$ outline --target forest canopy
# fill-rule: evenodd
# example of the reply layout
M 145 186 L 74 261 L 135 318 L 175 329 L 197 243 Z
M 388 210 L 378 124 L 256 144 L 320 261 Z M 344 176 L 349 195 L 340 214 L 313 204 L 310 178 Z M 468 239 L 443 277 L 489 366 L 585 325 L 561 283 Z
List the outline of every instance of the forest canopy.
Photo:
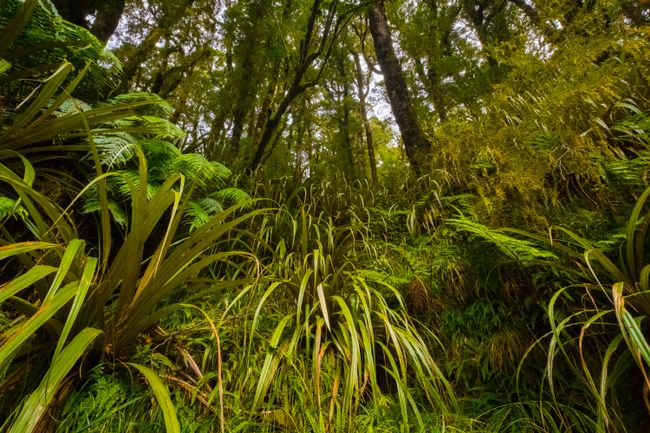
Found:
M 646 432 L 650 427 L 650 255 L 648 248 L 650 177 L 650 2 L 643 0 L 282 0 L 4 0 L 0 6 L 0 431 L 120 431 L 470 432 Z

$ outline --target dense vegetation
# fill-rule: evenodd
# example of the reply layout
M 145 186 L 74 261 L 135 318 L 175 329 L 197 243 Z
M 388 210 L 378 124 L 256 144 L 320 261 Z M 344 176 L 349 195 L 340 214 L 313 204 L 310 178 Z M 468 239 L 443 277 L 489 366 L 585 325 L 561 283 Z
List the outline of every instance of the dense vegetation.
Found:
M 0 6 L 0 431 L 16 432 L 261 432 L 646 432 L 650 427 L 650 235 L 650 5 L 644 0 L 450 0 L 444 1 L 220 0 L 3 0 Z

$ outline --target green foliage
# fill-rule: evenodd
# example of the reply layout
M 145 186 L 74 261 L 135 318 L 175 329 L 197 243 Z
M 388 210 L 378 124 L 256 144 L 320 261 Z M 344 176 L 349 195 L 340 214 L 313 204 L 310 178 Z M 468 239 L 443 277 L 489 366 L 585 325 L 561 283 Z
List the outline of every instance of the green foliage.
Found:
M 272 3 L 245 0 L 216 6 L 213 1 L 127 2 L 123 32 L 115 42 L 126 62 L 121 87 L 156 91 L 171 101 L 143 91 L 113 95 L 121 65 L 88 32 L 62 20 L 45 0 L 7 1 L 0 8 L 0 412 L 7 414 L 0 429 L 11 431 L 344 431 L 583 432 L 644 431 L 650 352 L 647 334 L 650 293 L 648 255 L 648 122 L 647 8 L 634 2 L 390 2 L 386 4 L 415 108 L 432 141 L 431 171 L 418 180 L 411 175 L 391 125 L 372 116 L 383 115 L 372 75 L 374 57 L 359 6 L 337 2 Z M 234 177 L 226 167 L 205 157 L 219 155 L 245 165 L 264 136 L 266 168 Z M 368 150 L 376 152 L 379 180 L 368 181 Z
M 450 190 L 474 193 L 471 212 L 493 225 L 528 226 L 543 230 L 564 216 L 572 207 L 600 211 L 598 224 L 612 222 L 607 220 L 606 209 L 613 213 L 646 187 L 647 131 L 647 93 L 641 82 L 647 82 L 648 74 L 640 53 L 647 50 L 645 34 L 646 30 L 612 24 L 607 30 L 597 27 L 588 30 L 589 37 L 574 35 L 549 46 L 548 58 L 541 58 L 532 52 L 514 52 L 505 61 L 509 69 L 507 78 L 492 86 L 491 95 L 482 99 L 481 113 L 468 119 L 463 110 L 443 123 L 431 125 L 438 145 L 433 161 L 433 177 Z
M 323 429 L 355 430 L 358 416 L 368 407 L 384 407 L 391 398 L 397 410 L 395 423 L 402 426 L 422 427 L 422 418 L 429 407 L 446 416 L 455 406 L 454 393 L 434 358 L 434 350 L 440 350 L 434 336 L 416 326 L 410 317 L 399 290 L 386 282 L 387 274 L 367 265 L 379 258 L 368 241 L 368 230 L 357 218 L 354 207 L 346 205 L 360 199 L 371 200 L 366 194 L 371 190 L 351 188 L 334 199 L 326 190 L 335 187 L 324 183 L 308 192 L 299 189 L 285 199 L 279 211 L 256 220 L 249 230 L 259 233 L 256 254 L 265 266 L 264 273 L 269 279 L 262 284 L 248 287 L 228 303 L 222 319 L 216 324 L 223 345 L 228 344 L 229 361 L 224 364 L 230 378 L 224 385 L 228 389 L 237 389 L 236 398 L 225 396 L 225 404 L 235 413 L 244 408 L 286 428 L 319 431 Z M 272 192 L 280 192 L 282 184 L 275 184 Z M 311 209 L 321 209 L 317 215 Z
M 106 133 L 92 137 L 92 143 L 97 149 L 98 157 L 104 169 L 119 175 L 107 179 L 108 205 L 114 220 L 123 228 L 127 228 L 129 211 L 124 204 L 128 204 L 132 191 L 132 184 L 140 189 L 140 177 L 138 173 L 138 152 L 144 154 L 149 168 L 146 187 L 148 196 L 153 196 L 162 186 L 166 180 L 180 174 L 189 181 L 193 189 L 192 193 L 196 198 L 189 203 L 185 211 L 183 223 L 190 231 L 194 231 L 209 221 L 211 217 L 222 211 L 230 204 L 243 203 L 251 198 L 239 188 L 228 187 L 227 181 L 231 174 L 230 170 L 218 162 L 210 161 L 198 154 L 183 153 L 165 138 L 179 138 L 179 131 L 167 126 L 161 129 L 158 125 L 172 125 L 162 118 L 154 124 L 149 116 L 146 125 L 139 125 L 141 116 L 133 116 L 132 118 L 120 119 L 114 127 L 109 126 Z M 87 213 L 99 211 L 102 205 L 99 194 L 98 186 L 93 186 L 84 198 L 83 212 Z M 112 132 L 116 129 L 146 132 L 142 134 Z
M 557 256 L 547 250 L 540 248 L 532 242 L 518 239 L 512 237 L 491 229 L 483 225 L 464 218 L 458 218 L 454 219 L 449 219 L 447 222 L 458 230 L 470 233 L 477 237 L 481 238 L 494 245 L 498 248 L 500 252 L 511 259 L 525 264 L 537 262 L 550 261 L 555 261 Z
M 86 30 L 62 19 L 48 0 L 38 0 L 23 2 L 16 0 L 4 1 L 0 13 L 0 28 L 8 30 L 3 33 L 3 42 L 0 46 L 0 57 L 12 66 L 3 71 L 5 75 L 0 80 L 0 87 L 5 95 L 11 95 L 12 101 L 19 102 L 36 86 L 29 85 L 19 87 L 14 80 L 35 78 L 37 82 L 43 80 L 65 60 L 69 61 L 77 71 L 89 66 L 86 79 L 82 81 L 76 90 L 76 95 L 85 99 L 94 100 L 103 99 L 117 85 L 121 71 L 121 64 L 113 54 L 103 49 L 103 45 Z M 15 17 L 22 19 L 21 26 L 11 26 L 10 22 Z
M 196 155 L 184 155 L 177 150 L 166 160 L 151 158 L 158 167 L 150 172 L 160 176 L 151 183 L 147 157 L 136 141 L 145 139 L 158 140 L 149 147 L 165 147 L 161 139 L 178 138 L 180 130 L 166 120 L 137 112 L 137 108 L 159 104 L 160 98 L 139 95 L 95 108 L 70 100 L 70 94 L 81 81 L 83 73 L 65 85 L 73 66 L 65 61 L 33 94 L 33 100 L 23 110 L 16 106 L 16 114 L 3 119 L 0 177 L 7 210 L 4 219 L 14 215 L 17 231 L 4 226 L 0 230 L 0 257 L 4 269 L 14 269 L 4 277 L 1 288 L 0 306 L 14 318 L 3 331 L 0 349 L 2 405 L 11 416 L 4 422 L 9 431 L 28 432 L 41 428 L 50 421 L 46 412 L 58 404 L 55 395 L 64 398 L 78 378 L 75 365 L 82 374 L 102 358 L 112 361 L 128 359 L 138 336 L 171 312 L 189 305 L 166 302 L 216 263 L 246 254 L 219 245 L 237 225 L 265 210 L 256 210 L 247 214 L 238 212 L 243 204 L 226 209 L 213 203 L 210 215 L 190 233 L 178 230 L 194 192 L 209 188 L 230 174 L 226 168 Z M 43 192 L 42 166 L 54 159 L 70 164 L 74 162 L 70 152 L 88 153 L 85 173 L 82 164 L 70 173 L 83 187 L 68 186 L 66 192 L 71 201 Z M 86 221 L 70 211 L 76 202 L 93 188 L 97 191 L 98 240 L 87 249 L 79 229 Z M 146 377 L 162 409 L 167 431 L 181 431 L 168 392 L 152 370 L 143 365 L 131 364 Z M 113 235 L 109 213 L 111 209 L 107 185 L 109 179 L 119 179 L 116 184 L 121 185 L 128 223 L 121 239 Z M 109 169 L 121 159 L 123 164 L 133 159 L 133 170 L 103 172 L 102 159 Z M 34 165 L 24 156 L 45 151 L 47 158 L 34 158 Z M 221 195 L 243 198 L 244 194 L 231 189 Z M 131 156 L 127 157 L 125 142 L 132 140 Z M 94 178 L 86 185 L 87 171 L 94 172 Z M 36 360 L 30 347 L 39 347 Z M 182 172 L 191 172 L 187 180 Z
M 647 371 L 650 362 L 647 339 L 639 326 L 650 311 L 647 300 L 650 293 L 647 276 L 650 270 L 645 249 L 647 228 L 650 221 L 650 213 L 642 211 L 650 194 L 650 188 L 638 200 L 627 223 L 625 239 L 621 247 L 620 263 L 616 264 L 601 251 L 593 247 L 589 242 L 570 232 L 565 231 L 582 251 L 577 251 L 572 247 L 565 250 L 573 259 L 581 261 L 584 280 L 592 282 L 584 285 L 585 295 L 590 296 L 593 304 L 586 305 L 565 317 L 555 311 L 560 310 L 559 299 L 568 295 L 568 289 L 562 289 L 553 296 L 549 305 L 549 315 L 553 329 L 549 353 L 549 379 L 553 388 L 553 365 L 556 356 L 561 355 L 581 379 L 584 386 L 594 400 L 597 408 L 599 430 L 606 431 L 608 425 L 623 422 L 625 409 L 612 402 L 613 397 L 610 392 L 620 386 L 617 382 L 622 373 L 632 367 L 620 347 L 623 340 L 642 377 L 641 386 L 648 388 Z M 580 327 L 580 363 L 575 358 L 574 351 L 565 346 L 574 338 L 569 327 Z M 587 332 L 593 325 L 601 325 L 601 332 Z M 586 354 L 583 349 L 588 342 L 596 347 Z M 601 369 L 599 378 L 591 372 L 595 369 Z M 605 341 L 600 340 L 605 335 Z
M 511 235 L 523 235 L 537 244 L 546 242 L 546 247 L 554 260 L 548 261 L 532 260 L 526 264 L 542 265 L 561 270 L 564 276 L 578 283 L 557 290 L 550 299 L 547 312 L 551 329 L 547 336 L 549 342 L 546 372 L 554 404 L 566 393 L 567 370 L 580 380 L 578 387 L 588 398 L 588 402 L 596 416 L 596 430 L 602 432 L 624 428 L 632 411 L 645 411 L 640 401 L 629 400 L 623 405 L 617 393 L 625 385 L 619 382 L 623 376 L 635 375 L 640 379 L 635 391 L 640 395 L 647 389 L 647 370 L 650 365 L 649 346 L 643 331 L 643 322 L 650 310 L 648 306 L 650 265 L 646 264 L 647 229 L 650 222 L 650 212 L 644 210 L 650 192 L 648 188 L 639 198 L 627 223 L 623 241 L 618 248 L 611 250 L 620 252 L 618 264 L 591 242 L 567 229 L 558 228 L 550 232 L 555 235 L 549 238 L 512 229 L 494 236 L 485 236 L 490 230 L 482 227 L 479 233 L 474 225 L 473 232 L 498 245 L 523 245 Z M 556 386 L 558 381 L 562 382 L 562 387 Z M 529 248 L 531 241 L 524 241 Z M 623 341 L 627 347 L 623 351 Z

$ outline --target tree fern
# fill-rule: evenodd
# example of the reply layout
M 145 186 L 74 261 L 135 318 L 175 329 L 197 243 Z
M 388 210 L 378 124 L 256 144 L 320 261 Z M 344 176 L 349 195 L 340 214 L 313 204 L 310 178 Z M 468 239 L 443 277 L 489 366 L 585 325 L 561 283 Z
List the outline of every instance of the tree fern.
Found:
M 110 99 L 109 104 L 122 104 L 126 103 L 131 104 L 136 102 L 139 106 L 143 101 L 148 103 L 142 106 L 136 111 L 140 114 L 159 117 L 162 118 L 168 118 L 173 113 L 173 107 L 165 100 L 158 95 L 146 92 L 136 91 L 118 95 Z
M 123 133 L 111 133 L 95 136 L 92 141 L 96 144 L 102 165 L 108 170 L 112 169 L 119 176 L 112 176 L 107 179 L 109 194 L 109 209 L 116 222 L 122 227 L 126 227 L 128 219 L 128 206 L 134 186 L 140 187 L 139 163 L 134 156 L 139 150 L 146 156 L 148 171 L 147 197 L 153 197 L 159 188 L 168 178 L 178 175 L 183 175 L 189 185 L 194 188 L 194 199 L 189 203 L 184 215 L 183 222 L 191 232 L 200 227 L 230 204 L 238 204 L 250 199 L 249 195 L 240 189 L 227 186 L 227 181 L 231 174 L 230 170 L 219 162 L 209 161 L 200 154 L 184 154 L 170 142 L 157 139 L 139 139 L 134 135 Z M 101 208 L 97 187 L 93 187 L 86 193 L 83 209 L 86 213 L 95 212 Z M 120 166 L 120 170 L 115 170 L 115 166 Z
M 83 69 L 88 62 L 91 66 L 84 80 L 77 89 L 77 93 L 91 99 L 96 99 L 107 93 L 118 84 L 121 71 L 121 64 L 113 54 L 103 49 L 103 45 L 86 30 L 62 19 L 49 0 L 37 0 L 29 21 L 4 53 L 0 53 L 12 66 L 6 73 L 17 78 L 31 76 L 35 70 L 43 70 L 43 65 L 56 65 L 67 59 L 79 70 Z M 5 28 L 13 16 L 17 13 L 23 2 L 16 0 L 5 0 L 3 4 L 0 20 L 0 28 Z M 21 97 L 20 93 L 15 96 Z

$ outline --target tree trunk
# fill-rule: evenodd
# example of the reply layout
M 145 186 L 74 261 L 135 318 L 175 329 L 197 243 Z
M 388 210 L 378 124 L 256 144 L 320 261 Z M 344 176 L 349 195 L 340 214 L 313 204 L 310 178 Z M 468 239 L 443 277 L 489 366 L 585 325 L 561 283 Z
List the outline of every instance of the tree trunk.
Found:
M 261 0 L 248 3 L 246 15 L 250 18 L 245 22 L 243 40 L 235 47 L 234 52 L 238 61 L 237 68 L 233 74 L 233 84 L 235 88 L 235 107 L 233 115 L 233 126 L 231 140 L 231 154 L 234 161 L 239 154 L 241 141 L 246 121 L 249 115 L 256 96 L 259 79 L 254 57 L 258 54 L 257 47 L 260 43 L 257 25 L 264 19 L 264 12 L 266 5 Z
M 349 183 L 353 182 L 356 178 L 355 173 L 355 166 L 354 155 L 351 137 L 350 136 L 350 118 L 349 95 L 349 86 L 347 81 L 343 81 L 343 94 L 341 98 L 341 117 L 338 121 L 339 137 L 338 143 L 341 151 L 340 156 L 341 165 L 343 168 L 344 176 Z
M 277 129 L 295 99 L 309 89 L 317 85 L 324 68 L 329 58 L 335 40 L 340 30 L 341 21 L 335 20 L 337 12 L 338 0 L 333 0 L 323 11 L 322 6 L 323 0 L 313 0 L 307 26 L 300 42 L 300 55 L 292 79 L 284 97 L 275 111 L 269 118 L 253 156 L 248 166 L 250 170 L 254 170 L 258 165 L 263 164 L 270 154 L 266 149 L 276 137 Z M 321 61 L 315 73 L 315 77 L 306 81 L 305 77 L 316 61 Z M 318 34 L 317 19 L 323 16 L 324 22 L 320 34 Z M 312 50 L 313 46 L 317 47 Z
M 412 105 L 407 86 L 398 60 L 395 53 L 384 7 L 383 0 L 374 0 L 369 11 L 369 26 L 375 48 L 376 56 L 382 72 L 392 111 L 399 128 L 409 162 L 416 174 L 421 174 L 426 163 L 431 148 L 431 144 L 422 132 Z
M 435 111 L 438 115 L 441 122 L 445 121 L 447 118 L 447 111 L 444 99 L 443 91 L 440 78 L 434 66 L 432 65 L 433 61 L 429 58 L 427 71 L 419 58 L 415 58 L 415 70 L 424 86 L 427 93 L 434 106 Z
M 61 0 L 52 0 L 55 6 L 62 17 L 71 22 L 87 29 L 105 44 L 115 31 L 125 8 L 125 0 L 83 1 Z M 90 22 L 87 17 L 94 14 L 94 21 Z
M 360 112 L 365 134 L 371 177 L 373 183 L 377 183 L 378 181 L 376 162 L 372 133 L 368 119 L 366 107 L 366 85 L 364 81 L 359 55 L 357 52 L 354 52 L 355 70 L 356 73 L 357 89 L 360 107 Z

